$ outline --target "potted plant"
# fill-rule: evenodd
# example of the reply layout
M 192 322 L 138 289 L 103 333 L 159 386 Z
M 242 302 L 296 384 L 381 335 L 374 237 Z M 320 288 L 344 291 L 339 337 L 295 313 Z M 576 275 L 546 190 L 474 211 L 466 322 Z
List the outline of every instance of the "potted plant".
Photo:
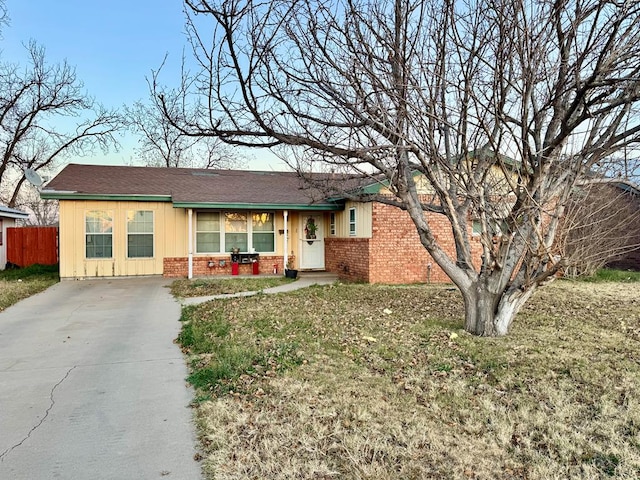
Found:
M 294 259 L 293 257 L 289 257 L 285 268 L 285 277 L 288 278 L 296 279 L 298 274 L 298 270 L 294 269 Z

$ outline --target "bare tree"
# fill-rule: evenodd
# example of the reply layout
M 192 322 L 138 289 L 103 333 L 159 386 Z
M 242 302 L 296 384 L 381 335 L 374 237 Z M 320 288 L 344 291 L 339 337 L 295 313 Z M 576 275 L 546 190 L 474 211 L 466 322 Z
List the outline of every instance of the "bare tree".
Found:
M 189 105 L 190 115 L 166 103 L 157 80 L 153 85 L 168 120 L 187 135 L 212 136 L 231 144 L 258 147 L 288 146 L 301 167 L 319 160 L 336 171 L 368 177 L 387 185 L 392 195 L 373 198 L 408 211 L 426 250 L 459 288 L 465 303 L 465 328 L 472 333 L 490 336 L 506 334 L 517 312 L 538 287 L 552 280 L 566 262 L 552 247 L 573 186 L 602 160 L 638 146 L 640 127 L 637 114 L 640 97 L 640 3 L 635 1 L 573 0 L 338 0 L 316 1 L 186 0 L 186 27 L 200 71 L 182 79 L 182 105 Z M 455 241 L 455 254 L 451 255 L 440 245 L 424 212 L 446 215 Z M 474 264 L 469 223 L 472 218 L 479 224 L 482 259 Z M 417 173 L 427 180 L 430 195 L 424 195 L 415 182 Z
M 597 270 L 633 251 L 640 249 L 640 200 L 634 186 L 618 181 L 602 182 L 592 181 L 584 185 L 577 187 L 569 198 L 565 214 L 562 219 L 556 241 L 562 257 L 566 259 L 565 276 L 589 276 L 595 274 Z
M 31 185 L 27 185 L 22 188 L 16 202 L 15 207 L 31 215 L 24 223 L 29 226 L 53 226 L 58 224 L 59 214 L 59 205 L 57 200 L 41 199 L 39 190 L 35 187 Z
M 25 180 L 24 171 L 28 169 L 41 173 L 50 170 L 56 163 L 71 156 L 83 156 L 92 153 L 95 148 L 107 149 L 112 145 L 118 145 L 114 135 L 121 126 L 121 120 L 117 113 L 108 110 L 97 104 L 84 92 L 82 83 L 78 79 L 74 69 L 65 62 L 53 65 L 46 62 L 44 48 L 32 41 L 26 47 L 29 64 L 23 67 L 7 62 L 0 64 L 0 187 L 5 191 L 9 190 L 8 201 L 9 206 L 15 206 Z
M 162 104 L 159 98 L 151 94 L 148 104 L 140 101 L 125 109 L 125 116 L 128 128 L 139 137 L 137 152 L 139 159 L 147 166 L 167 167 L 214 168 L 229 168 L 242 166 L 245 156 L 240 153 L 238 148 L 233 148 L 216 137 L 208 136 L 189 136 L 170 123 L 163 114 Z M 179 102 L 181 97 L 174 92 L 166 92 L 163 96 L 164 106 L 174 114 L 178 114 L 183 106 Z

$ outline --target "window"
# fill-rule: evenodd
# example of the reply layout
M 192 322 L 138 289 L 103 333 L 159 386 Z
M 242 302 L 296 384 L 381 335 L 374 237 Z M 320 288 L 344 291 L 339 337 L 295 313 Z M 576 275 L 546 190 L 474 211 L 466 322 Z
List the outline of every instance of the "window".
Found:
M 220 214 L 217 212 L 199 212 L 197 215 L 196 230 L 196 253 L 215 253 L 220 252 Z
M 244 213 L 224 213 L 225 243 L 225 251 L 230 252 L 235 248 L 242 252 L 248 252 L 248 233 L 247 215 Z
M 127 258 L 153 258 L 154 231 L 153 218 L 153 211 L 132 211 L 127 211 Z
M 213 253 L 230 252 L 236 248 L 241 252 L 248 252 L 254 250 L 258 252 L 275 252 L 275 214 L 271 212 L 198 212 L 196 223 L 196 253 Z
M 354 235 L 356 235 L 356 209 L 354 208 L 350 208 L 349 211 L 349 234 L 353 236 Z
M 4 220 L 0 219 L 0 246 L 4 245 L 3 244 L 3 221 Z
M 491 232 L 493 236 L 500 236 L 504 233 L 508 232 L 508 226 L 506 220 L 502 220 L 498 221 L 494 220 L 491 223 Z M 482 232 L 482 222 L 478 219 L 474 219 L 472 223 L 472 235 L 480 235 Z
M 113 215 L 111 211 L 88 211 L 85 217 L 85 236 L 86 248 L 85 250 L 86 258 L 111 258 L 112 256 Z
M 475 235 L 480 235 L 482 232 L 482 226 L 480 220 L 476 219 L 474 219 L 472 223 L 472 234 Z
M 273 213 L 254 213 L 252 216 L 252 247 L 258 252 L 275 252 L 274 243 L 275 234 L 274 223 L 274 217 Z
M 333 212 L 331 213 L 330 214 L 330 234 L 332 235 L 336 235 L 336 216 L 334 212 Z

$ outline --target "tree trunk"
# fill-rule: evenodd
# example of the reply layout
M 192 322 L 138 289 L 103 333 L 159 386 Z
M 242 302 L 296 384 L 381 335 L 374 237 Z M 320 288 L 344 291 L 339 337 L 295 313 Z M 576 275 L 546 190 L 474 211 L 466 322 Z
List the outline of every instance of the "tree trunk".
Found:
M 494 294 L 487 283 L 477 282 L 472 288 L 462 292 L 465 306 L 465 330 L 476 335 L 493 337 L 506 335 L 513 320 L 520 309 L 536 290 L 535 286 L 531 286 L 525 289 L 513 288 Z

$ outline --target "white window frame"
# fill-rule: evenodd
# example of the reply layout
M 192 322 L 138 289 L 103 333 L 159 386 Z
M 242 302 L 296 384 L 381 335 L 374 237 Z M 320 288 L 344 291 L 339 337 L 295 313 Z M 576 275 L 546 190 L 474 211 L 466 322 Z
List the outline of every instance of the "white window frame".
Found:
M 506 220 L 502 219 L 499 223 L 497 222 L 493 222 L 492 235 L 494 237 L 499 237 L 503 235 L 506 230 Z M 481 221 L 478 217 L 472 220 L 472 236 L 480 236 L 482 232 L 482 226 Z
M 211 212 L 207 211 L 197 211 L 196 215 L 203 213 L 219 213 L 219 222 L 220 228 L 219 232 L 220 238 L 220 251 L 214 252 L 204 252 L 198 251 L 197 237 L 197 233 L 202 233 L 197 230 L 197 218 L 195 224 L 196 233 L 195 238 L 195 250 L 198 255 L 228 254 L 233 245 L 227 247 L 226 242 L 226 236 L 225 215 L 231 213 L 240 213 L 246 215 L 247 228 L 246 232 L 247 238 L 247 248 L 250 253 L 253 248 L 253 215 L 266 213 L 271 214 L 273 219 L 273 228 L 272 232 L 258 231 L 255 233 L 272 233 L 273 237 L 273 251 L 261 251 L 255 250 L 256 253 L 267 254 L 274 254 L 276 251 L 276 234 L 277 230 L 276 225 L 276 212 L 271 210 L 251 211 L 216 210 Z
M 330 235 L 334 236 L 335 234 L 336 236 L 336 213 L 334 212 L 330 212 Z
M 349 235 L 354 237 L 357 233 L 357 225 L 356 208 L 352 206 L 349 210 L 349 215 L 348 219 L 349 223 Z
M 223 249 L 224 239 L 223 217 L 222 219 L 223 212 L 217 211 L 200 211 L 196 213 L 196 220 L 195 224 L 196 234 L 195 238 L 196 240 L 196 244 L 195 246 L 197 254 L 211 254 L 222 253 L 219 251 L 199 251 L 198 246 L 198 233 L 216 233 L 219 235 L 218 242 L 220 249 Z M 218 231 L 210 230 L 198 230 L 198 219 L 197 217 L 201 214 L 208 214 L 210 213 L 214 213 L 218 215 Z
M 257 231 L 254 233 L 262 234 L 271 233 L 273 241 L 273 250 L 269 251 L 261 251 L 255 250 L 256 253 L 261 253 L 270 254 L 275 253 L 276 245 L 276 217 L 275 212 L 271 211 L 251 211 L 249 216 L 248 223 L 248 234 L 250 235 L 248 241 L 248 247 L 250 252 L 254 249 L 253 242 L 254 231 L 253 230 L 253 219 L 254 215 L 265 214 L 269 214 L 272 216 L 273 228 L 271 231 Z
M 127 210 L 125 213 L 127 217 L 126 220 L 126 259 L 151 259 L 155 258 L 155 237 L 156 239 L 155 230 L 155 212 L 152 210 L 135 209 L 137 210 Z M 152 251 L 150 256 L 129 256 L 129 242 L 130 236 L 148 236 L 151 235 L 151 247 Z M 128 221 L 129 215 L 132 211 L 134 216 L 135 216 L 137 212 L 147 212 L 151 213 L 152 232 L 130 232 L 129 230 L 130 222 Z
M 84 253 L 85 259 L 90 260 L 98 260 L 113 259 L 114 241 L 114 214 L 113 210 L 86 210 L 84 217 Z M 96 237 L 98 236 L 105 237 L 107 236 L 111 238 L 111 256 L 87 256 L 87 250 L 88 242 L 87 240 L 89 235 Z M 110 218 L 111 227 L 111 231 L 107 233 L 97 232 L 87 232 L 87 221 L 88 215 L 95 212 L 98 212 Z

